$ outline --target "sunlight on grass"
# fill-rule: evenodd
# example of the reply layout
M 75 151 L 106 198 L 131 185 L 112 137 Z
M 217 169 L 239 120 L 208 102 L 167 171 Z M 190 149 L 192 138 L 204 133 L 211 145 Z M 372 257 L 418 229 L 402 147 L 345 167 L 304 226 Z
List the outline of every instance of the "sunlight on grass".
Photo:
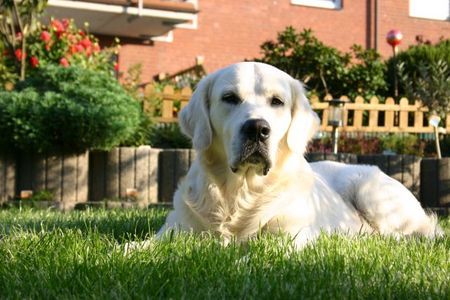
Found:
M 419 238 L 397 240 L 376 235 L 353 238 L 323 235 L 316 244 L 307 247 L 301 251 L 295 251 L 287 236 L 264 235 L 243 245 L 232 243 L 227 246 L 209 235 L 196 235 L 184 234 L 153 243 L 148 249 L 135 251 L 124 256 L 124 244 L 129 241 L 141 241 L 152 236 L 163 222 L 167 211 L 162 209 L 144 210 L 92 210 L 63 213 L 49 211 L 19 210 L 0 210 L 0 298 L 231 298 L 394 298 L 417 299 L 422 298 L 447 299 L 450 294 L 450 240 L 448 236 L 450 225 L 449 218 L 440 221 L 446 232 L 446 237 L 432 241 Z

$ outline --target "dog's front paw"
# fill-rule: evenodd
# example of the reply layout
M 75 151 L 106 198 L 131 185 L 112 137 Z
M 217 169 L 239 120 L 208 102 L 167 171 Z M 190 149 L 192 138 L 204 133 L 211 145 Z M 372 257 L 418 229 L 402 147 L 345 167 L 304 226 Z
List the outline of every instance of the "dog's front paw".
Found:
M 150 248 L 153 244 L 155 240 L 154 238 L 153 238 L 138 242 L 129 242 L 124 245 L 124 256 L 125 256 L 131 253 L 131 252 L 145 250 Z

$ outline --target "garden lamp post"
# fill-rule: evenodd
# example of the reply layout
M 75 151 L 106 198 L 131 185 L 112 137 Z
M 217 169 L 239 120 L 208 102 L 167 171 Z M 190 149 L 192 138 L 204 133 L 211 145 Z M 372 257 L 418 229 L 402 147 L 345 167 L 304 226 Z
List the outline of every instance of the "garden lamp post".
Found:
M 398 30 L 394 29 L 395 30 L 390 30 L 387 34 L 386 39 L 387 43 L 392 47 L 394 59 L 394 96 L 398 98 L 398 91 L 397 72 L 397 64 L 396 55 L 398 52 L 398 46 L 401 42 L 403 38 L 403 34 Z
M 436 115 L 432 115 L 429 119 L 429 123 L 434 129 L 436 145 L 437 155 L 440 160 L 442 158 L 441 154 L 439 136 L 439 124 L 441 119 L 440 117 Z
M 336 154 L 338 153 L 338 149 L 339 127 L 343 125 L 344 112 L 345 108 L 344 105 L 346 101 L 345 101 L 338 99 L 333 99 L 329 101 L 328 120 L 328 125 L 332 126 L 332 135 L 333 153 Z

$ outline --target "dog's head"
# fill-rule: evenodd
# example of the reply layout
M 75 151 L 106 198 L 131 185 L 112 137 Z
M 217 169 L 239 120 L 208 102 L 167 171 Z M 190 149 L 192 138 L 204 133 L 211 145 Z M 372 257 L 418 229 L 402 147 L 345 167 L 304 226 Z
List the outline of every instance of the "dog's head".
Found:
M 306 97 L 301 83 L 280 70 L 266 64 L 249 62 L 235 64 L 220 70 L 208 76 L 201 81 L 186 108 L 182 110 L 180 117 L 180 124 L 183 132 L 192 138 L 194 147 L 199 151 L 209 150 L 217 152 L 217 156 L 225 160 L 233 172 L 243 172 L 253 167 L 258 174 L 266 175 L 276 161 L 280 152 L 290 151 L 300 155 L 304 153 L 307 143 L 316 131 L 318 127 L 318 118 L 311 108 Z

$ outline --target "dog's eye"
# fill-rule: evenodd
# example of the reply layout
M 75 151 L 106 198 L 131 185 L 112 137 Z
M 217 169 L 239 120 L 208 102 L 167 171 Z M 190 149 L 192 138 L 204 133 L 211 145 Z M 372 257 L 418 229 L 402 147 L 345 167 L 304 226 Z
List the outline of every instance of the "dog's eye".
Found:
M 272 97 L 271 101 L 271 105 L 272 107 L 276 107 L 283 106 L 284 104 L 283 100 L 282 100 L 279 98 L 275 96 L 273 97 Z
M 241 100 L 236 94 L 232 93 L 227 93 L 222 96 L 222 101 L 227 103 L 230 104 L 236 105 L 242 102 Z

